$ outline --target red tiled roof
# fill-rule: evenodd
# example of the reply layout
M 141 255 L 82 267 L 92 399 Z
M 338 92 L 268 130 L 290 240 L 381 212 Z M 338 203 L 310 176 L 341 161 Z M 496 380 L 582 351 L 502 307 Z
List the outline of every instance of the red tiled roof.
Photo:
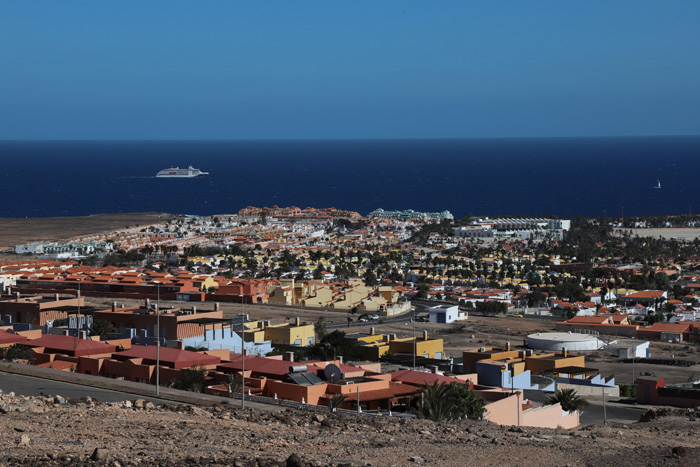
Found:
M 0 344 L 5 344 L 3 345 L 18 343 L 27 341 L 27 337 L 11 333 L 4 331 L 0 331 Z
M 414 386 L 401 384 L 397 383 L 389 382 L 389 388 L 384 389 L 364 391 L 360 390 L 359 397 L 360 402 L 365 402 L 390 399 L 399 396 L 404 396 L 414 394 L 420 392 L 420 388 Z M 346 394 L 346 401 L 357 401 L 357 392 Z
M 157 346 L 133 346 L 128 350 L 116 353 L 112 356 L 116 359 L 121 360 L 131 358 L 142 358 L 149 361 L 155 362 L 158 357 L 162 365 L 171 366 L 176 369 L 189 368 L 193 366 L 205 365 L 214 365 L 220 363 L 221 359 L 215 356 L 179 349 L 164 347 L 160 346 L 160 355 L 157 357 Z
M 254 374 L 265 376 L 283 376 L 289 373 L 289 367 L 295 365 L 307 365 L 307 371 L 315 373 L 322 368 L 312 365 L 310 365 L 305 362 L 292 362 L 262 357 L 245 357 L 245 365 L 246 371 L 250 371 Z M 222 364 L 217 366 L 217 370 L 230 369 L 237 371 L 242 371 L 241 354 L 231 354 L 231 362 Z
M 667 323 L 657 322 L 646 330 L 656 332 L 681 333 L 685 333 L 689 332 L 690 326 L 686 324 L 681 324 Z
M 646 290 L 627 295 L 621 298 L 628 299 L 652 299 L 661 297 L 664 293 L 663 291 L 651 290 Z
M 32 347 L 43 347 L 49 350 L 53 350 L 70 354 L 77 356 L 86 356 L 92 354 L 102 354 L 111 353 L 116 351 L 116 346 L 96 341 L 75 338 L 75 337 L 59 335 L 42 335 L 41 339 L 27 340 L 26 345 Z
M 437 374 L 410 370 L 401 370 L 390 373 L 392 381 L 398 381 L 408 385 L 417 386 L 421 387 L 425 385 L 433 385 L 436 381 L 439 385 L 443 383 L 448 384 L 454 382 L 460 384 L 467 384 L 467 382 L 460 379 Z

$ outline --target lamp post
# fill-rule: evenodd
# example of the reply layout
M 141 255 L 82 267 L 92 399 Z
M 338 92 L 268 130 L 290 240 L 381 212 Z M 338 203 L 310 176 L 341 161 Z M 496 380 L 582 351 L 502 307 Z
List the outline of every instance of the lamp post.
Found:
M 241 402 L 241 409 L 245 411 L 245 338 L 244 340 L 245 324 L 244 325 L 246 313 L 239 313 L 238 316 L 242 317 L 241 326 L 241 345 L 242 367 L 242 384 L 241 391 L 242 395 Z
M 159 382 L 160 342 L 160 295 L 159 290 L 160 286 L 160 282 L 156 280 L 157 288 L 157 298 L 156 311 L 157 321 L 156 328 L 157 326 L 156 335 L 157 339 L 156 346 L 156 395 L 159 395 Z
M 413 309 L 413 319 L 412 317 L 413 325 L 413 370 L 417 369 L 416 368 L 416 335 L 415 330 L 416 320 L 416 316 L 415 309 Z M 358 402 L 359 404 L 359 400 L 358 398 Z

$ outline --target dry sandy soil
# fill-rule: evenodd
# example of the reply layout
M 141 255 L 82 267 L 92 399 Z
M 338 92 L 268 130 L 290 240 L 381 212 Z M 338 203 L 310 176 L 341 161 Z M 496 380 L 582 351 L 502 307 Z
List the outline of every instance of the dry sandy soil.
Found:
M 31 241 L 56 240 L 66 240 L 78 236 L 123 229 L 127 226 L 132 227 L 152 224 L 165 221 L 173 215 L 162 213 L 126 213 L 122 214 L 100 214 L 88 216 L 76 217 L 32 218 L 0 218 L 0 250 L 6 250 L 16 245 Z
M 686 228 L 646 228 L 644 229 L 625 229 L 623 230 L 631 231 L 633 236 L 646 237 L 662 237 L 666 239 L 675 238 L 687 240 L 691 240 L 691 241 L 700 236 L 700 229 Z M 619 232 L 624 229 L 614 229 Z
M 435 465 L 499 465 L 510 466 L 537 465 L 584 466 L 688 465 L 697 462 L 700 449 L 695 411 L 676 409 L 645 423 L 584 428 L 572 431 L 498 426 L 484 422 L 470 421 L 434 423 L 426 420 L 316 413 L 288 409 L 282 412 L 252 411 L 241 412 L 239 408 L 226 404 L 209 407 L 195 407 L 183 405 L 153 406 L 148 403 L 100 403 L 85 399 L 70 401 L 52 397 L 22 397 L 9 394 L 0 397 L 0 465 L 157 465 L 314 466 L 379 466 L 424 464 Z

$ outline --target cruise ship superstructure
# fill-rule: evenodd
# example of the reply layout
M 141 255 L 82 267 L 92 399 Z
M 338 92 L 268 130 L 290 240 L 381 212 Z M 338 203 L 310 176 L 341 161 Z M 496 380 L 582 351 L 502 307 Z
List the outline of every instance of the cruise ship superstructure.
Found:
M 191 166 L 186 169 L 181 169 L 178 167 L 170 167 L 170 168 L 161 170 L 155 177 L 162 178 L 190 178 L 203 177 L 209 175 L 209 172 L 204 172 Z

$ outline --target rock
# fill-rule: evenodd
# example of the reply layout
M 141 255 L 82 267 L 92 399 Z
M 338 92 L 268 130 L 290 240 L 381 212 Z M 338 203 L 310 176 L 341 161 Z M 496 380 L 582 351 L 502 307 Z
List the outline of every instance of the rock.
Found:
M 425 461 L 426 460 L 422 457 L 418 456 L 412 456 L 409 460 L 411 461 L 409 462 L 420 463 L 424 463 Z
M 315 414 L 313 417 L 313 419 L 314 421 L 319 423 L 323 422 L 325 418 L 324 416 L 319 414 Z
M 333 426 L 332 422 L 328 419 L 325 419 L 320 422 L 323 427 L 329 428 Z
M 138 399 L 133 402 L 133 406 L 138 409 L 143 409 L 145 405 L 145 400 L 141 399 Z
M 122 406 L 125 408 L 131 408 L 133 404 L 132 403 L 130 400 L 127 400 L 123 402 Z
M 681 446 L 677 446 L 677 447 L 672 448 L 672 456 L 675 458 L 680 458 L 685 456 L 686 455 L 686 451 L 685 447 Z
M 15 426 L 14 431 L 19 432 L 25 432 L 25 429 L 16 427 Z
M 57 404 L 66 404 L 66 399 L 63 397 L 59 395 L 55 395 L 54 398 L 54 403 Z
M 109 456 L 109 452 L 107 449 L 103 448 L 95 448 L 90 458 L 94 461 L 102 461 L 107 460 Z
M 154 409 L 155 406 L 154 405 L 152 402 L 149 401 L 145 403 L 144 407 L 146 410 L 150 410 Z
M 26 435 L 22 435 L 19 442 L 20 445 L 26 446 L 30 445 L 31 441 L 31 439 Z
M 497 437 L 495 437 L 491 440 L 492 444 L 498 444 L 500 443 L 500 439 Z
M 286 466 L 289 467 L 305 467 L 305 463 L 302 460 L 298 454 L 294 453 L 287 458 L 286 462 Z

